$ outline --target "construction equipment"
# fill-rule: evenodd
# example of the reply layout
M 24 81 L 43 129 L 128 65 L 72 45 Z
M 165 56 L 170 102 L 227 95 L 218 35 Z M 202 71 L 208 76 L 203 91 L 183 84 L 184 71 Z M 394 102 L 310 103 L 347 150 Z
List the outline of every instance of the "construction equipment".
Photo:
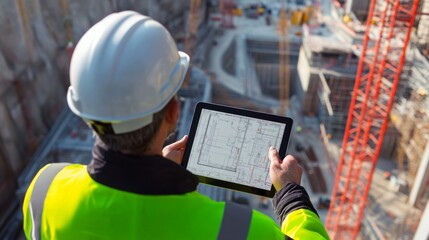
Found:
M 221 26 L 225 28 L 234 28 L 234 23 L 233 21 L 234 15 L 233 15 L 235 7 L 234 0 L 221 0 L 220 3 L 221 20 Z
M 326 223 L 326 228 L 332 239 L 356 239 L 359 232 L 374 170 L 376 165 L 389 118 L 389 113 L 391 109 L 405 59 L 405 55 L 415 18 L 418 0 L 405 1 L 397 0 L 372 0 L 370 6 L 358 69 L 356 76 L 341 153 L 331 200 L 331 204 Z

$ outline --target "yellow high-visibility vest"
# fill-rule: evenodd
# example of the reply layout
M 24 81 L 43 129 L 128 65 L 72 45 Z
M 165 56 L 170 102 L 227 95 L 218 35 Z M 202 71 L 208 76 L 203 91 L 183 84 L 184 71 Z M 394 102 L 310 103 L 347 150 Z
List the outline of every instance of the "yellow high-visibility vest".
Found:
M 23 204 L 24 222 L 24 229 L 27 239 L 221 239 L 227 239 L 230 233 L 235 237 L 237 232 L 248 239 L 285 239 L 284 232 L 294 239 L 328 239 L 326 232 L 317 215 L 307 209 L 299 209 L 289 214 L 282 224 L 282 231 L 273 219 L 255 210 L 250 210 L 248 226 L 239 223 L 234 230 L 225 228 L 225 221 L 234 226 L 234 221 L 241 221 L 242 216 L 228 216 L 229 222 L 224 220 L 228 211 L 224 211 L 225 203 L 215 201 L 195 191 L 179 195 L 144 195 L 123 191 L 106 186 L 93 180 L 87 172 L 86 166 L 77 164 L 62 166 L 60 170 L 53 175 L 52 181 L 41 187 L 38 180 L 44 171 L 55 164 L 50 164 L 40 170 L 28 188 Z M 39 207 L 32 200 L 45 186 L 46 192 Z M 38 208 L 41 208 L 39 219 L 34 218 Z M 246 214 L 244 210 L 237 215 Z

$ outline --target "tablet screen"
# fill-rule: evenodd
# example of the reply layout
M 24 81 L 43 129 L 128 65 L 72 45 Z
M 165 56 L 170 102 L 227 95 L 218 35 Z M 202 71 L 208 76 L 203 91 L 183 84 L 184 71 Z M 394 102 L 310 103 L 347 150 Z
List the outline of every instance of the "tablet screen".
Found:
M 230 182 L 262 189 L 269 191 L 272 185 L 269 175 L 269 166 L 268 151 L 270 146 L 274 146 L 279 150 L 286 124 L 244 116 L 207 109 L 202 109 L 201 112 L 188 162 L 187 169 L 197 175 L 214 178 Z
M 199 177 L 200 182 L 212 185 L 273 198 L 275 192 L 269 176 L 269 164 L 268 153 L 270 145 L 276 147 L 281 158 L 285 157 L 293 122 L 291 118 L 227 106 L 201 102 L 197 104 L 190 129 L 189 136 L 181 165 Z

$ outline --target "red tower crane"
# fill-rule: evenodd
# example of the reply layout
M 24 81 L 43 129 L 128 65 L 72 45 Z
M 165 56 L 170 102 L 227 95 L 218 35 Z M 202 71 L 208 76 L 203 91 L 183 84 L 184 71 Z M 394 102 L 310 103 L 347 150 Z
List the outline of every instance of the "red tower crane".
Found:
M 332 239 L 356 239 L 363 217 L 372 178 L 389 118 L 389 113 L 391 109 L 405 59 L 405 55 L 418 6 L 418 0 L 371 0 L 365 34 L 351 102 L 336 177 L 326 224 L 326 228 Z

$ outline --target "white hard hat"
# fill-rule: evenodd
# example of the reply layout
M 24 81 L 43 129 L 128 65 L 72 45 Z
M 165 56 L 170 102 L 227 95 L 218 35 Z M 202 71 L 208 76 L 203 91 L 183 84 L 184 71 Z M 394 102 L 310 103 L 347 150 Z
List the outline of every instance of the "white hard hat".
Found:
M 148 17 L 132 11 L 126 11 L 118 13 L 110 14 L 87 31 L 78 43 L 73 54 L 70 67 L 70 79 L 71 85 L 68 90 L 67 99 L 68 104 L 73 112 L 87 121 L 111 124 L 114 133 L 123 133 L 136 130 L 151 123 L 153 114 L 161 110 L 174 96 L 182 85 L 189 63 L 189 56 L 177 50 L 176 44 L 169 33 L 162 25 Z

